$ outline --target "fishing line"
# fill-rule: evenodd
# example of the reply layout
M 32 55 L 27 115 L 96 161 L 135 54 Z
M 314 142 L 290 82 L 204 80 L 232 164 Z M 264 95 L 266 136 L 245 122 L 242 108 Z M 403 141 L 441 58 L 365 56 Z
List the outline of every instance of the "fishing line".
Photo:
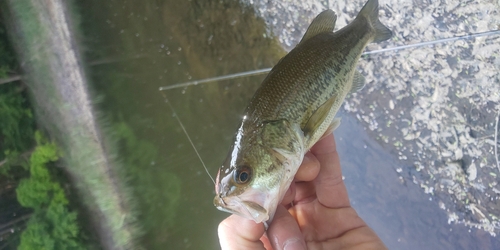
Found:
M 432 41 L 422 42 L 408 45 L 398 46 L 396 47 L 377 50 L 364 52 L 362 55 L 367 55 L 386 52 L 391 51 L 395 51 L 403 49 L 413 48 L 416 47 L 420 47 L 442 43 L 460 40 L 466 40 L 471 39 L 476 37 L 487 36 L 493 35 L 500 34 L 500 30 L 492 30 L 494 31 L 489 31 L 485 32 L 470 34 L 462 36 L 448 38 L 440 39 Z
M 194 85 L 217 81 L 233 79 L 263 74 L 268 73 L 273 68 L 266 68 L 262 69 L 232 74 L 210 78 L 181 83 L 173 84 L 174 85 L 160 87 L 159 90 L 162 94 L 166 102 L 172 111 L 175 117 L 189 141 L 205 170 L 214 184 L 216 183 L 213 178 L 210 174 L 205 164 L 191 139 L 184 126 L 165 94 L 161 91 L 191 86 Z M 369 55 L 406 49 L 427 46 L 442 43 L 450 42 L 460 40 L 466 40 L 478 37 L 496 35 L 500 35 L 500 30 L 494 30 L 485 32 L 477 33 L 454 37 L 449 38 L 439 39 L 432 41 L 423 42 L 407 45 L 398 46 L 394 47 L 364 52 L 362 55 Z M 497 168 L 498 166 L 500 171 L 500 168 L 498 165 L 498 157 L 497 160 Z M 497 125 L 498 123 L 498 116 L 497 118 Z
M 173 113 L 174 116 L 180 125 L 183 131 L 187 137 L 196 154 L 201 162 L 206 172 L 214 184 L 215 184 L 215 182 L 213 178 L 210 174 L 209 171 L 201 157 L 195 146 L 187 132 L 184 126 L 174 109 L 172 105 L 164 93 L 162 93 L 163 97 L 164 97 L 165 101 L 168 105 Z
M 495 146 L 494 144 L 495 155 L 497 167 L 500 173 L 500 165 L 498 155 L 498 147 L 497 149 L 498 141 L 498 132 L 499 128 L 498 125 L 500 117 L 500 112 L 499 112 L 496 118 L 495 127 Z
M 192 81 L 190 82 L 180 83 L 168 86 L 160 87 L 159 89 L 160 91 L 185 87 L 192 85 L 196 85 L 201 83 L 205 83 L 215 81 L 232 79 L 241 77 L 245 77 L 250 76 L 262 74 L 269 72 L 272 68 L 265 68 L 263 69 L 251 71 L 243 72 L 216 77 L 199 80 Z
M 496 35 L 500 35 L 500 30 L 486 31 L 488 32 L 475 33 L 461 36 L 439 39 L 432 41 L 423 42 L 407 45 L 397 46 L 395 47 L 369 51 L 362 53 L 362 55 L 369 55 L 399 50 L 432 45 L 440 43 L 444 43 L 449 42 L 460 40 L 466 40 L 478 37 Z M 159 88 L 159 91 L 169 90 L 179 88 L 205 83 L 216 81 L 234 79 L 244 77 L 251 76 L 268 73 L 273 68 L 265 68 L 262 69 L 221 76 L 217 77 L 209 78 L 181 83 L 174 84 L 169 86 L 164 86 Z

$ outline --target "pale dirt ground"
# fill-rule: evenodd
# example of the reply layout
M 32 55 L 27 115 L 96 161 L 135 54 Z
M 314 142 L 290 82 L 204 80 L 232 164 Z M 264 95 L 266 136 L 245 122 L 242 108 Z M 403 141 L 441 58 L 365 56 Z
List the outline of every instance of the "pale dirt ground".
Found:
M 500 113 L 500 36 L 496 35 L 373 55 L 361 59 L 358 67 L 367 80 L 367 87 L 348 98 L 343 108 L 355 115 L 377 141 L 402 161 L 402 167 L 397 169 L 401 182 L 413 182 L 438 202 L 441 209 L 447 211 L 449 221 L 483 229 L 493 235 L 500 233 L 500 169 L 495 150 L 495 144 L 500 148 L 497 121 Z M 414 1 L 380 0 L 380 20 L 395 33 L 391 40 L 378 44 L 370 44 L 367 50 L 372 50 L 500 29 L 500 1 L 487 1 L 462 3 L 456 0 L 430 1 Z M 281 1 L 277 3 L 255 0 L 248 0 L 270 25 L 270 34 L 275 33 L 285 48 L 291 49 L 299 40 L 313 17 L 327 6 L 338 14 L 336 29 L 343 27 L 355 17 L 365 0 L 353 1 L 347 4 L 341 1 Z

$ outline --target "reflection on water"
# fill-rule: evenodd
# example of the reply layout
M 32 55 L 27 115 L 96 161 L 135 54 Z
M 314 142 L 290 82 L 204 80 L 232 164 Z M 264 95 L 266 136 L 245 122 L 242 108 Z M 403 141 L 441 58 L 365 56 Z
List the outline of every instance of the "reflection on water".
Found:
M 218 248 L 216 226 L 227 215 L 216 210 L 212 203 L 214 187 L 177 123 L 157 87 L 178 82 L 258 68 L 272 67 L 285 52 L 274 40 L 265 36 L 266 28 L 262 20 L 256 19 L 252 9 L 244 7 L 233 1 L 222 2 L 218 1 L 181 2 L 153 1 L 134 3 L 122 1 L 109 1 L 105 4 L 90 1 L 81 7 L 85 22 L 90 70 L 97 94 L 105 96 L 100 106 L 116 132 L 121 157 L 129 175 L 127 181 L 133 188 L 132 200 L 136 202 L 140 229 L 144 232 L 140 242 L 147 249 L 177 249 L 190 248 L 195 249 Z M 235 128 L 246 103 L 264 76 L 256 76 L 233 82 L 169 91 L 166 95 L 176 110 L 209 169 L 214 175 L 227 151 Z
M 218 249 L 217 224 L 229 214 L 217 211 L 213 205 L 214 187 L 162 96 L 158 91 L 158 87 L 191 80 L 268 67 L 276 63 L 285 52 L 274 39 L 270 39 L 264 21 L 255 17 L 252 6 L 245 7 L 234 1 L 108 1 L 104 3 L 92 0 L 81 4 L 89 70 L 97 96 L 103 97 L 100 107 L 113 129 L 128 176 L 125 181 L 133 188 L 131 199 L 135 204 L 143 235 L 139 243 L 147 249 Z M 396 249 L 410 249 L 491 248 L 499 241 L 480 230 L 470 230 L 460 225 L 448 225 L 446 214 L 414 185 L 401 183 L 395 170 L 403 166 L 398 161 L 379 147 L 352 118 L 344 114 L 343 124 L 335 133 L 347 183 L 353 204 L 367 221 L 380 235 L 389 247 Z M 164 92 L 176 110 L 211 173 L 215 174 L 226 154 L 244 107 L 264 76 L 254 76 L 248 78 L 196 86 Z

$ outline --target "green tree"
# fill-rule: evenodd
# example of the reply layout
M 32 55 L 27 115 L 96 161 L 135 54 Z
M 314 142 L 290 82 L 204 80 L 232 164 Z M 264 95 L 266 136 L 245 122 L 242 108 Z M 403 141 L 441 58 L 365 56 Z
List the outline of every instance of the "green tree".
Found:
M 14 83 L 9 83 L 5 84 L 0 84 L 0 162 L 4 162 L 0 166 L 0 173 L 6 174 L 12 165 L 12 161 L 16 161 L 18 156 L 28 149 L 33 144 L 34 122 L 33 114 L 30 107 L 22 84 Z M 6 32 L 1 17 L 0 20 L 0 79 L 5 78 L 13 74 L 17 66 L 13 50 L 8 41 Z
M 30 177 L 22 180 L 16 190 L 18 201 L 22 206 L 29 207 L 34 209 L 34 214 L 30 219 L 25 230 L 21 236 L 20 250 L 37 249 L 86 249 L 81 239 L 81 233 L 77 221 L 77 213 L 69 210 L 69 202 L 61 185 L 53 179 L 52 175 L 47 166 L 60 158 L 56 145 L 52 142 L 47 142 L 39 132 L 35 132 L 35 138 L 37 145 L 30 158 L 29 165 Z

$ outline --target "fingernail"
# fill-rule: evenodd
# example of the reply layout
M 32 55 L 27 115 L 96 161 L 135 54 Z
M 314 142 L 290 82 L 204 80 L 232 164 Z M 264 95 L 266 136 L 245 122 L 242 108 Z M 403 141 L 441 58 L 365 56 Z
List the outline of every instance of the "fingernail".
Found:
M 302 242 L 299 238 L 293 238 L 286 240 L 283 245 L 283 249 L 286 250 L 302 250 L 306 249 L 306 245 L 305 247 L 303 240 Z
M 303 158 L 303 160 L 302 164 L 308 163 L 314 160 L 307 154 L 305 154 Z

